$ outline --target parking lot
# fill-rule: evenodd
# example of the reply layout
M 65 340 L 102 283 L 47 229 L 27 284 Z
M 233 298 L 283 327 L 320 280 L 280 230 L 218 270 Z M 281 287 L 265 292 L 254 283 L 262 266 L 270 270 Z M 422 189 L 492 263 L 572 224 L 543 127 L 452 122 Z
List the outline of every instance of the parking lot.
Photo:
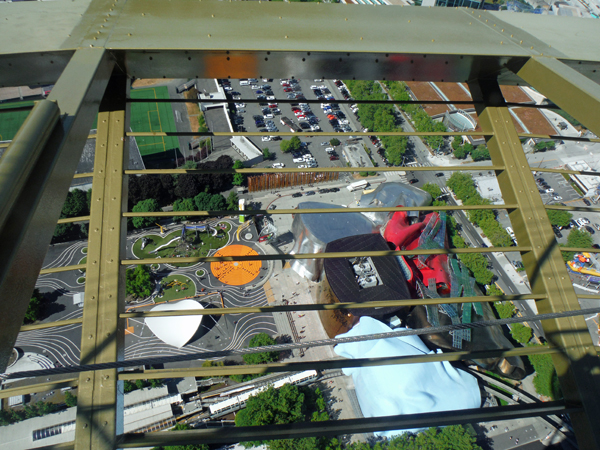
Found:
M 241 85 L 239 80 L 228 80 L 232 89 L 227 91 L 228 95 L 232 97 L 238 92 L 240 99 L 255 98 L 259 95 L 263 95 L 277 99 L 287 99 L 288 94 L 303 94 L 308 101 L 318 99 L 312 87 L 326 87 L 320 91 L 324 94 L 333 95 L 335 99 L 343 98 L 339 91 L 331 81 L 298 80 L 296 85 L 290 83 L 289 87 L 281 85 L 279 79 L 263 81 L 267 79 L 260 79 L 249 85 Z M 342 147 L 338 146 L 335 150 L 339 160 L 330 160 L 329 154 L 324 150 L 331 145 L 320 145 L 325 142 L 329 142 L 334 136 L 324 136 L 322 132 L 333 132 L 333 128 L 319 104 L 310 104 L 310 109 L 316 119 L 316 123 L 321 129 L 308 136 L 299 135 L 301 141 L 307 143 L 306 147 L 316 161 L 318 167 L 341 167 L 345 166 L 342 155 Z M 279 132 L 290 131 L 288 127 L 280 122 L 282 117 L 288 118 L 295 126 L 300 126 L 300 122 L 292 110 L 299 107 L 294 104 L 286 103 L 278 103 L 279 114 L 264 119 L 265 126 L 256 126 L 254 116 L 263 116 L 263 109 L 269 104 L 278 101 L 265 99 L 263 105 L 256 103 L 246 103 L 237 116 L 242 118 L 243 122 L 239 123 L 247 132 L 266 130 L 267 121 L 272 121 Z M 261 162 L 257 167 L 268 167 L 275 163 L 284 163 L 285 167 L 294 168 L 302 164 L 294 161 L 292 153 L 284 154 L 280 149 L 280 140 L 263 142 L 260 137 L 248 137 L 251 141 L 261 149 L 267 148 L 274 156 L 274 160 Z M 354 116 L 346 105 L 339 105 L 339 109 L 345 116 L 349 123 L 350 130 L 355 131 L 360 125 Z M 272 94 L 266 89 L 262 89 L 262 85 L 268 85 Z M 323 100 L 323 103 L 334 103 L 328 100 Z M 253 90 L 252 85 L 260 87 Z M 343 145 L 346 139 L 340 139 Z M 291 90 L 285 93 L 284 88 Z M 309 128 L 303 132 L 311 132 Z M 303 103 L 300 98 L 298 104 Z

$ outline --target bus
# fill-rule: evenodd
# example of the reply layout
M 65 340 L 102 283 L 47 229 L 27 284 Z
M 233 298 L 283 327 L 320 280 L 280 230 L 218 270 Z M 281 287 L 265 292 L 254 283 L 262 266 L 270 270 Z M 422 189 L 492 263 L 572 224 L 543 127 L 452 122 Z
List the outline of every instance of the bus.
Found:
M 367 180 L 363 180 L 348 184 L 347 189 L 351 192 L 362 189 L 366 188 L 369 184 Z

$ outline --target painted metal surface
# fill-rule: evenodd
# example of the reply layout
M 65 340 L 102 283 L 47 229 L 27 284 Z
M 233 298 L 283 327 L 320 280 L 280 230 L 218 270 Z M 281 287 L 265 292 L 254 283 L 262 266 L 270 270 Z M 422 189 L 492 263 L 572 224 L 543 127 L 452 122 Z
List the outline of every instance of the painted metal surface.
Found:
M 12 210 L 9 225 L 3 231 L 3 244 L 0 249 L 0 257 L 3 262 L 3 277 L 0 287 L 3 314 L 0 318 L 0 371 L 4 370 L 13 347 L 51 239 L 85 142 L 112 69 L 113 63 L 104 51 L 84 49 L 75 54 L 60 80 L 55 86 L 47 100 L 57 103 L 61 118 L 49 138 Z
M 511 223 L 519 242 L 530 246 L 530 250 L 521 253 L 533 293 L 545 293 L 547 297 L 536 302 L 539 313 L 579 310 L 580 306 L 571 281 L 565 269 L 565 265 L 542 200 L 538 193 L 536 183 L 518 137 L 508 109 L 504 104 L 498 84 L 492 81 L 471 83 L 470 89 L 474 97 L 484 101 L 489 105 L 483 108 L 477 107 L 482 129 L 494 132 L 494 136 L 486 142 L 493 162 L 506 165 L 506 170 L 496 173 L 504 200 L 517 203 L 519 207 L 509 212 Z M 542 321 L 548 341 L 560 348 L 562 353 L 552 355 L 566 403 L 583 407 L 584 412 L 574 413 L 577 422 L 575 426 L 580 448 L 600 448 L 600 436 L 598 432 L 600 422 L 600 405 L 596 400 L 600 394 L 600 386 L 595 378 L 600 371 L 600 360 L 595 355 L 592 340 L 582 316 Z

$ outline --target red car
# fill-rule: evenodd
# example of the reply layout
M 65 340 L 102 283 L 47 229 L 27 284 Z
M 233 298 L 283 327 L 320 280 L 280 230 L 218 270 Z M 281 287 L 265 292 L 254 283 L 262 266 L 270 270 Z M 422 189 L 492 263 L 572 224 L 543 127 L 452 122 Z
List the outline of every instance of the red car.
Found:
M 335 156 L 331 156 L 328 158 L 332 161 L 339 160 L 339 157 Z
M 331 115 L 329 115 L 326 117 L 330 120 L 337 120 L 337 116 L 336 118 L 335 116 L 330 114 Z
M 292 89 L 288 87 L 284 87 L 283 91 L 287 93 L 288 92 L 292 92 Z

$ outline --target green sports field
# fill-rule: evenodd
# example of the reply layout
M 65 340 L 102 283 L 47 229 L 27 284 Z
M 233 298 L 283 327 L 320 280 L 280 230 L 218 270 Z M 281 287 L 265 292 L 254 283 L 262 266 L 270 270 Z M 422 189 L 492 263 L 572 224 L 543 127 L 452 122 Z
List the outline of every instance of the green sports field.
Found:
M 176 130 L 172 108 L 170 103 L 131 103 L 131 113 L 130 124 L 132 131 L 137 132 L 159 131 L 168 132 L 175 132 Z M 179 150 L 179 144 L 178 137 L 136 137 L 136 141 L 142 156 L 151 155 L 164 152 L 175 149 Z M 155 88 L 148 88 L 131 90 L 130 94 L 132 98 L 156 98 L 165 99 L 169 98 L 167 87 L 157 87 Z
M 30 110 L 14 111 L 10 111 L 10 108 L 14 108 L 26 106 L 33 106 L 34 102 L 32 101 L 25 101 L 21 102 L 0 103 L 0 141 L 8 141 L 12 140 L 22 124 L 29 114 Z

